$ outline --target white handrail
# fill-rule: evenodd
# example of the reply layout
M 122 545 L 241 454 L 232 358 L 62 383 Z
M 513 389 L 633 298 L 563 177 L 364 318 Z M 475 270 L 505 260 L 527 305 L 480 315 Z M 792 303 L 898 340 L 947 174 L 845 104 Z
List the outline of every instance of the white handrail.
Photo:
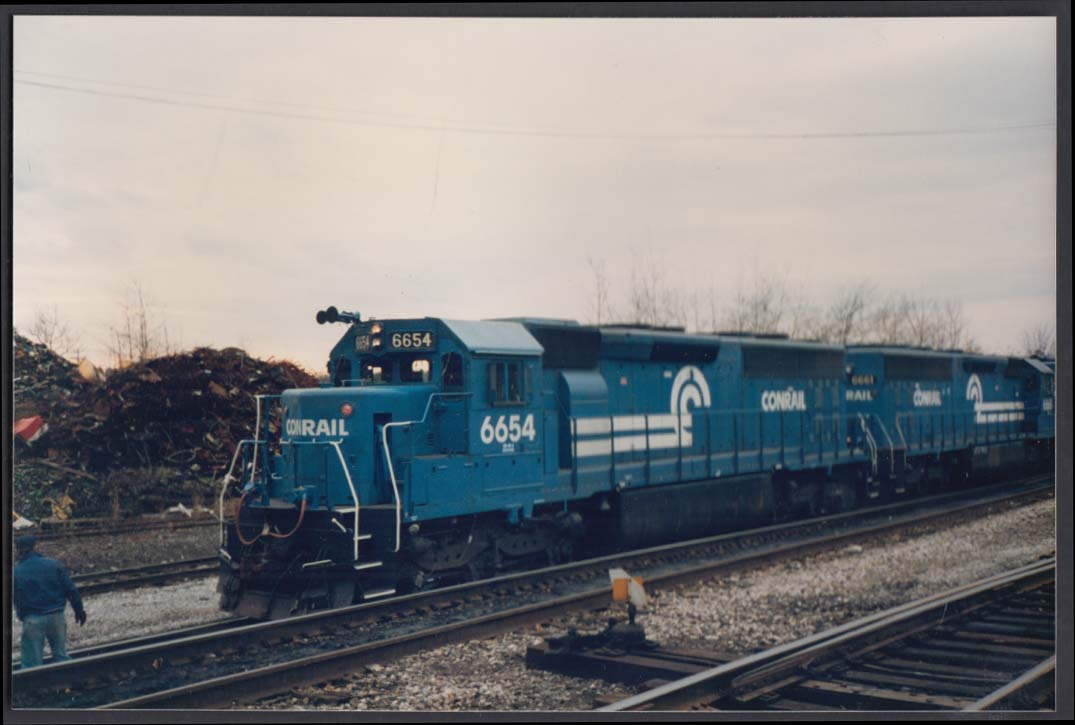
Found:
M 327 441 L 336 451 L 347 480 L 351 494 L 355 504 L 354 517 L 354 539 L 353 543 L 354 551 L 354 561 L 357 562 L 359 558 L 359 499 L 349 470 L 345 462 L 340 445 L 342 439 L 335 441 Z
M 889 457 L 890 463 L 890 474 L 895 476 L 895 458 L 893 442 L 887 431 L 886 427 L 884 425 L 882 420 L 873 414 L 869 414 L 871 418 L 876 418 L 879 426 L 886 439 L 890 453 Z
M 244 439 L 238 442 L 230 464 L 223 478 L 223 483 L 218 501 L 218 519 L 220 523 L 220 545 L 224 547 L 226 543 L 223 504 L 229 485 L 235 480 L 232 473 L 240 452 L 244 445 L 253 445 L 255 452 L 255 462 L 251 472 L 251 481 L 256 471 L 256 455 L 258 443 L 268 443 L 256 438 L 254 439 Z M 347 481 L 352 498 L 355 504 L 354 517 L 354 538 L 353 542 L 354 560 L 357 561 L 359 556 L 359 511 L 360 505 L 353 479 L 344 459 L 340 445 L 342 439 L 335 441 L 310 441 L 315 445 L 325 443 L 332 446 L 336 452 Z M 256 396 L 260 402 L 261 396 Z
M 284 445 L 298 446 L 303 445 L 313 446 L 328 445 L 332 446 L 336 452 L 347 482 L 354 503 L 353 548 L 353 559 L 358 562 L 360 537 L 359 526 L 359 517 L 360 501 L 350 472 L 340 447 L 343 438 L 337 440 L 320 441 L 316 440 L 308 441 L 283 441 Z M 342 528 L 342 524 L 336 524 Z
M 874 474 L 877 474 L 877 449 L 876 442 L 867 424 L 864 416 L 860 413 L 858 416 L 861 428 L 865 434 L 870 451 L 871 461 L 871 467 Z
M 255 395 L 256 405 L 256 415 L 255 438 L 253 458 L 253 463 L 251 473 L 251 481 L 256 478 L 256 474 L 258 462 L 258 446 L 257 441 L 260 435 L 261 405 L 263 395 Z
M 894 447 L 893 442 L 887 431 L 886 427 L 884 425 L 882 420 L 873 414 L 871 414 L 871 418 L 876 418 L 877 422 L 885 437 L 889 447 L 891 449 Z
M 902 430 L 901 419 L 905 414 L 897 414 L 896 419 L 896 428 L 901 440 L 901 443 L 904 449 L 909 451 L 905 436 Z
M 388 444 L 388 429 L 391 427 L 409 425 L 419 421 L 405 421 L 407 422 L 386 423 L 382 428 L 382 439 L 385 456 L 390 476 L 396 508 L 396 533 L 395 552 L 400 551 L 401 527 L 401 502 L 399 494 L 398 485 L 393 466 Z
M 243 446 L 256 442 L 256 439 L 243 439 L 237 443 L 232 460 L 223 478 L 223 483 L 218 502 L 218 519 L 220 523 L 220 545 L 225 547 L 225 530 L 223 505 L 227 490 L 231 483 L 235 480 L 231 475 L 240 452 Z

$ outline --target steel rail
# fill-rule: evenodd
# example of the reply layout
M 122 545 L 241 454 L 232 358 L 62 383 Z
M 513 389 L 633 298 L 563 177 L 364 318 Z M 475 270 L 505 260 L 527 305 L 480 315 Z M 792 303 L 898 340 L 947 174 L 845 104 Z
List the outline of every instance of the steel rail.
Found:
M 966 708 L 967 711 L 977 711 L 1011 709 L 1013 705 L 1017 705 L 1020 699 L 1029 690 L 1045 687 L 1055 687 L 1056 654 L 1054 654 L 1009 683 L 988 694 Z
M 110 641 L 69 650 L 68 655 L 74 659 L 97 655 L 161 643 L 183 638 L 220 631 L 257 622 L 249 618 L 224 618 L 208 623 L 120 640 Z M 16 671 L 20 668 L 21 657 L 14 656 L 11 670 Z M 45 664 L 52 663 L 52 658 L 50 654 L 43 659 Z
M 741 658 L 652 689 L 601 708 L 601 712 L 620 712 L 642 710 L 677 710 L 719 699 L 733 692 L 775 681 L 848 646 L 878 636 L 902 638 L 936 625 L 937 621 L 956 616 L 996 598 L 998 592 L 1014 586 L 1055 576 L 1056 560 L 1053 557 L 852 621 L 810 636 Z M 983 698 L 988 707 L 990 698 Z
M 71 576 L 81 594 L 85 595 L 162 583 L 211 574 L 219 571 L 219 560 L 215 557 L 203 557 L 199 558 L 107 571 L 101 570 Z
M 603 603 L 607 598 L 607 579 L 594 573 L 610 565 L 669 555 L 684 555 L 695 549 L 716 544 L 732 544 L 765 535 L 829 523 L 850 521 L 854 517 L 868 520 L 884 518 L 882 522 L 838 533 L 811 537 L 801 541 L 729 557 L 725 555 L 713 562 L 646 574 L 650 583 L 681 581 L 704 577 L 716 571 L 753 565 L 777 558 L 830 547 L 831 545 L 994 505 L 1015 497 L 1028 496 L 1050 489 L 1048 485 L 1001 494 L 994 490 L 951 508 L 929 509 L 929 505 L 954 498 L 952 494 L 857 511 L 826 518 L 786 524 L 606 556 L 529 572 L 517 572 L 493 579 L 474 582 L 280 620 L 259 623 L 138 646 L 13 673 L 12 682 L 13 692 L 41 692 L 56 688 L 77 690 L 80 678 L 107 670 L 131 671 L 155 662 L 180 661 L 261 641 L 272 640 L 282 641 L 338 624 L 363 621 L 410 609 L 435 608 L 460 597 L 471 597 L 500 588 L 573 575 L 587 570 L 601 584 L 572 600 L 563 600 L 565 607 L 582 602 Z M 1050 479 L 1046 477 L 1021 481 L 1024 486 Z M 551 611 L 556 603 L 543 603 L 543 611 Z M 895 515 L 900 508 L 906 513 L 902 518 Z
M 39 542 L 68 539 L 97 537 L 120 536 L 149 531 L 186 529 L 207 526 L 217 526 L 219 522 L 217 516 L 201 516 L 197 518 L 140 522 L 135 523 L 106 525 L 98 523 L 81 525 L 75 524 L 62 524 L 46 528 L 24 529 L 19 533 L 33 535 Z

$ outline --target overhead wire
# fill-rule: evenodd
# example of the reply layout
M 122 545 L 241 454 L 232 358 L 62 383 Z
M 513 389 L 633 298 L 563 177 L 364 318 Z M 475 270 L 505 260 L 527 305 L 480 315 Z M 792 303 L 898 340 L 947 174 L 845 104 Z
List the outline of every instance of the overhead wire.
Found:
M 245 107 L 241 105 L 192 101 L 139 94 L 80 87 L 59 83 L 18 79 L 14 83 L 61 91 L 189 108 L 249 114 L 288 119 L 381 128 L 404 129 L 446 133 L 612 140 L 770 140 L 910 137 L 985 134 L 1030 129 L 1056 127 L 1056 121 L 1037 121 L 987 126 L 960 126 L 945 128 L 782 132 L 705 132 L 666 134 L 648 134 L 500 127 L 489 125 L 450 124 L 424 121 L 394 122 L 356 119 L 314 113 Z M 166 93 L 177 93 L 218 98 L 225 97 L 184 91 L 170 91 L 160 88 L 145 86 L 150 90 Z M 361 111 L 340 111 L 360 115 L 392 115 Z M 258 103 L 278 103 L 265 101 L 254 101 Z M 87 81 L 97 83 L 111 82 Z

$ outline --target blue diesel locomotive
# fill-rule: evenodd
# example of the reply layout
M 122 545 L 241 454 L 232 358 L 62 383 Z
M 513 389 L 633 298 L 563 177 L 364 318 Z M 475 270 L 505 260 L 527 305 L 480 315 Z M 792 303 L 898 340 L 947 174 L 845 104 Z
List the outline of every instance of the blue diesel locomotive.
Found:
M 891 347 L 850 347 L 737 334 L 687 334 L 681 329 L 610 325 L 599 327 L 548 319 L 461 321 L 434 318 L 362 321 L 358 314 L 328 309 L 318 313 L 318 322 L 343 322 L 349 327 L 329 355 L 330 380 L 317 389 L 297 389 L 259 398 L 255 437 L 238 445 L 220 497 L 222 523 L 225 497 L 238 478 L 241 493 L 233 520 L 221 525 L 221 607 L 255 617 L 277 617 L 570 558 L 578 551 L 641 546 L 862 506 L 1018 467 L 1053 465 L 1053 369 L 1041 361 Z

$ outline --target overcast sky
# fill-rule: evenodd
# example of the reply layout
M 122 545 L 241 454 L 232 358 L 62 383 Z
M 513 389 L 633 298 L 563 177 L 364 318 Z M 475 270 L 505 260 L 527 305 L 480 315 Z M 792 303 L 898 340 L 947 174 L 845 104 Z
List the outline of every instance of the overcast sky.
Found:
M 89 357 L 106 363 L 103 345 L 125 293 L 136 280 L 182 345 L 243 346 L 255 355 L 290 358 L 319 371 L 342 327 L 315 325 L 314 312 L 330 304 L 371 316 L 501 317 L 520 314 L 585 319 L 591 314 L 594 284 L 587 259 L 606 261 L 615 307 L 641 260 L 656 260 L 669 283 L 685 291 L 714 289 L 724 299 L 755 274 L 776 275 L 819 301 L 843 286 L 867 279 L 882 289 L 960 299 L 973 336 L 986 350 L 1005 352 L 1017 345 L 1024 329 L 1055 318 L 1055 22 L 1052 18 L 601 20 L 16 17 L 14 28 L 14 319 L 19 329 L 54 304 L 76 330 Z

